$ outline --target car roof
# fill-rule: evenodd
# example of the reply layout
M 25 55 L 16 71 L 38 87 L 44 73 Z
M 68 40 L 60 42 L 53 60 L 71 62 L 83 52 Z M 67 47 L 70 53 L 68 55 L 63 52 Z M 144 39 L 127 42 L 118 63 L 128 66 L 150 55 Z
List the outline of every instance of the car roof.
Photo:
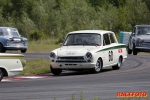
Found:
M 80 33 L 96 33 L 101 34 L 110 33 L 114 33 L 114 32 L 106 30 L 78 30 L 80 31 L 75 31 L 69 32 L 69 34 Z
M 0 28 L 14 28 L 12 27 L 6 27 L 0 26 Z
M 150 27 L 150 25 L 146 24 L 143 24 L 139 25 L 134 26 L 136 27 Z

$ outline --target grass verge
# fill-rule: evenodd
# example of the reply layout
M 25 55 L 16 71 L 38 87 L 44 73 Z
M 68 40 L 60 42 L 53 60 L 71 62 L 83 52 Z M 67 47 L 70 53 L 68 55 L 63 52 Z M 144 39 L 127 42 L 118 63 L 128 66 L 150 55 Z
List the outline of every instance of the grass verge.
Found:
M 43 40 L 33 41 L 29 41 L 28 44 L 28 48 L 27 53 L 48 53 L 53 50 L 61 46 L 59 44 L 55 44 L 55 42 L 58 40 L 53 40 L 47 39 L 49 40 Z
M 50 61 L 48 60 L 43 59 L 39 58 L 35 59 L 30 59 L 26 60 L 27 62 L 26 61 L 26 66 L 25 66 L 23 71 L 22 71 L 20 75 L 26 75 L 37 74 L 46 73 L 50 72 L 50 66 L 49 68 L 50 64 Z

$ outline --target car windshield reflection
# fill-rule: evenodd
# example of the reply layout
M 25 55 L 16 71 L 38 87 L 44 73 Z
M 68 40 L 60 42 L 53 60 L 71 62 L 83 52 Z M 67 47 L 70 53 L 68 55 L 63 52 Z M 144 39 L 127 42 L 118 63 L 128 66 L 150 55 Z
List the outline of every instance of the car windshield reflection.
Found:
M 137 35 L 150 35 L 150 27 L 138 27 L 138 30 Z
M 20 37 L 19 32 L 18 33 L 17 29 L 15 29 L 11 28 L 13 29 L 4 28 L 0 28 L 0 36 L 9 36 L 16 37 Z
M 64 43 L 64 46 L 70 46 L 68 45 L 72 46 L 73 44 L 73 46 L 78 45 L 84 45 L 91 46 L 96 45 L 100 46 L 101 44 L 101 38 L 100 34 L 92 33 L 77 33 L 75 34 L 69 34 L 66 39 Z

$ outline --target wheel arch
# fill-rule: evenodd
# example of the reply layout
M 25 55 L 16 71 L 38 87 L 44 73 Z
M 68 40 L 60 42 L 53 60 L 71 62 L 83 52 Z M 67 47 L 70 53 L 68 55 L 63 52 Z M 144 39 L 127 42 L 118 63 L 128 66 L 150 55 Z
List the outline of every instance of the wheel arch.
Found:
M 101 65 L 103 69 L 103 61 L 102 57 L 99 57 L 98 60 L 101 60 L 102 64 L 101 62 L 102 65 Z
M 6 51 L 5 44 L 6 46 L 5 41 L 3 44 L 3 41 L 0 41 L 0 51 L 1 53 L 5 53 Z M 0 37 L 0 39 L 1 39 L 1 38 Z
M 121 57 L 121 62 L 123 62 L 123 56 L 121 54 L 118 59 Z
M 3 76 L 8 76 L 8 73 L 5 68 L 0 67 L 1 70 L 3 74 Z
M 0 41 L 0 45 L 1 43 L 4 48 L 4 43 Z

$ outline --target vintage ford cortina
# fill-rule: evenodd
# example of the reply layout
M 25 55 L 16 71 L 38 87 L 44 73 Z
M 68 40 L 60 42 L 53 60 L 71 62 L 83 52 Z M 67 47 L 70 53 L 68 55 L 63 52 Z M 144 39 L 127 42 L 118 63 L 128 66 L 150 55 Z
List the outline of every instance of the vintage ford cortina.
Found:
M 4 53 L 0 53 L 0 82 L 3 78 L 3 76 L 10 77 L 11 76 L 15 76 L 19 74 L 23 71 L 24 65 L 25 67 L 26 62 L 24 58 L 24 55 L 20 54 L 12 54 Z
M 90 70 L 94 73 L 98 73 L 103 69 L 101 68 L 111 67 L 114 69 L 120 69 L 121 66 L 127 56 L 127 53 L 126 46 L 127 45 L 118 43 L 118 42 L 114 33 L 115 32 L 103 30 L 83 30 L 79 31 L 75 31 L 68 33 L 64 42 L 61 47 L 51 51 L 49 56 L 50 58 L 50 66 L 51 72 L 55 75 L 59 75 L 62 71 L 63 70 L 75 70 L 86 69 Z
M 28 42 L 26 38 L 20 36 L 20 35 L 17 29 L 16 28 L 6 27 L 0 27 L 0 52 L 3 53 L 7 51 L 5 50 L 19 50 L 23 53 L 25 53 L 27 50 L 27 46 Z

